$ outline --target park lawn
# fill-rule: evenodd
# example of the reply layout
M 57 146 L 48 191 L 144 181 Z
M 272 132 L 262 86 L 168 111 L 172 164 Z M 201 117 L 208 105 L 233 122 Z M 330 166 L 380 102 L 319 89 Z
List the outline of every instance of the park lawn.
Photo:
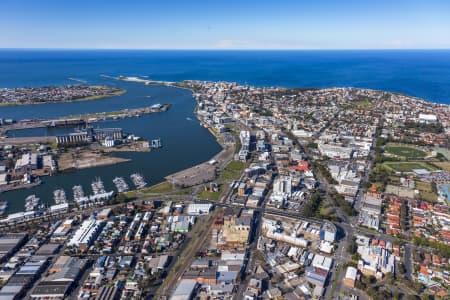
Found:
M 202 199 L 215 200 L 215 201 L 219 200 L 220 196 L 221 196 L 223 191 L 223 187 L 230 182 L 239 179 L 240 175 L 246 166 L 245 162 L 233 160 L 226 166 L 220 175 L 217 181 L 219 184 L 219 189 L 217 192 L 213 192 L 204 190 L 199 193 L 198 197 Z
M 365 99 L 353 101 L 348 104 L 348 108 L 352 109 L 363 110 L 367 110 L 372 108 L 374 104 L 367 98 L 365 98 Z
M 228 181 L 237 180 L 240 175 L 244 169 L 245 167 L 245 163 L 241 161 L 232 160 L 227 166 L 226 166 L 220 175 L 218 181 L 221 183 Z
M 335 211 L 334 207 L 331 206 L 327 204 L 321 203 L 319 210 L 319 212 L 320 216 L 325 217 L 329 217 L 333 215 L 335 215 Z
M 193 190 L 192 188 L 186 188 L 180 189 L 174 188 L 172 184 L 166 181 L 159 184 L 146 188 L 141 191 L 142 193 L 151 194 L 165 194 L 184 195 L 190 194 Z
M 436 166 L 441 169 L 446 170 L 444 171 L 450 172 L 450 162 L 433 162 L 432 164 Z
M 385 162 L 384 161 L 383 166 L 389 170 L 397 172 L 411 172 L 415 169 L 424 169 L 428 171 L 435 171 L 438 169 L 433 166 L 425 162 Z
M 426 152 L 416 148 L 417 147 L 407 145 L 388 143 L 384 148 L 386 152 L 390 154 L 407 158 L 422 158 L 426 156 L 427 154 Z
M 236 126 L 234 125 L 236 124 L 230 123 L 225 123 L 224 126 L 231 130 L 234 130 Z
M 136 198 L 136 192 L 134 191 L 127 191 L 129 192 L 125 192 L 124 195 L 127 199 L 131 199 Z
M 153 193 L 157 194 L 164 193 L 172 192 L 173 190 L 173 185 L 166 181 L 156 185 L 150 187 L 143 190 L 142 192 L 147 193 Z
M 193 191 L 193 189 L 191 188 L 183 188 L 185 189 L 181 189 L 174 192 L 173 195 L 188 195 L 192 193 Z

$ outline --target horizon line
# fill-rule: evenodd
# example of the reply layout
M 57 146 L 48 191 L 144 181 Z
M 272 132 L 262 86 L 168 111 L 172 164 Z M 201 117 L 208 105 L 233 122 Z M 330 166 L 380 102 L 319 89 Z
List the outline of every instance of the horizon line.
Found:
M 32 47 L 28 48 L 22 47 L 0 47 L 0 51 L 9 50 L 19 50 L 23 51 L 32 50 L 67 51 L 67 50 L 82 51 L 262 51 L 260 52 L 267 51 L 443 51 L 450 50 L 450 48 L 328 48 L 264 48 L 241 48 L 243 49 L 235 48 L 68 48 L 60 47 L 62 48 L 52 47 L 47 48 L 45 47 Z

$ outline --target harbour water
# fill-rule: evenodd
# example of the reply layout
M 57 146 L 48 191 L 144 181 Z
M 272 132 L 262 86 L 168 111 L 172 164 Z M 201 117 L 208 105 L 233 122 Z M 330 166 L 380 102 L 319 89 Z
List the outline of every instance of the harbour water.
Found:
M 64 189 L 69 200 L 73 198 L 72 187 L 81 184 L 86 194 L 92 194 L 91 183 L 97 176 L 103 180 L 106 191 L 116 190 L 113 180 L 118 176 L 123 177 L 130 187 L 134 187 L 129 175 L 140 172 L 145 178 L 149 185 L 161 182 L 165 176 L 205 161 L 219 152 L 221 148 L 209 131 L 196 122 L 187 121 L 186 117 L 196 120 L 194 114 L 195 102 L 190 91 L 176 88 L 161 86 L 148 86 L 138 83 L 112 81 L 107 84 L 113 84 L 128 90 L 126 94 L 108 99 L 67 103 L 4 107 L 0 108 L 0 115 L 16 119 L 36 117 L 53 117 L 63 114 L 86 113 L 104 111 L 112 111 L 129 107 L 138 107 L 149 106 L 156 103 L 168 103 L 172 104 L 171 108 L 166 112 L 142 116 L 138 118 L 133 118 L 107 121 L 95 123 L 95 126 L 106 127 L 121 127 L 127 133 L 133 133 L 146 139 L 161 138 L 164 147 L 150 152 L 138 152 L 120 153 L 114 154 L 121 157 L 132 158 L 132 162 L 102 167 L 90 168 L 43 178 L 43 184 L 35 188 L 6 192 L 0 195 L 0 201 L 9 201 L 7 213 L 23 210 L 24 200 L 28 195 L 33 194 L 40 198 L 43 203 L 53 204 L 53 191 L 60 188 Z M 40 128 L 39 129 L 23 130 L 11 132 L 11 136 L 53 135 L 60 133 L 74 130 L 69 128 L 48 129 Z
M 44 178 L 41 186 L 28 190 L 20 190 L 0 194 L 0 201 L 9 201 L 8 213 L 23 210 L 24 200 L 29 194 L 35 194 L 45 203 L 53 203 L 53 190 L 63 188 L 71 200 L 73 186 L 82 185 L 86 195 L 91 193 L 91 183 L 97 176 L 103 179 L 106 190 L 116 189 L 112 181 L 117 176 L 123 177 L 129 186 L 133 186 L 129 176 L 133 173 L 142 173 L 149 185 L 160 182 L 167 175 L 207 160 L 220 151 L 220 147 L 210 133 L 197 122 L 193 112 L 195 103 L 190 91 L 162 86 L 146 86 L 142 84 L 112 80 L 100 75 L 120 76 L 137 76 L 154 80 L 179 81 L 189 79 L 220 81 L 224 80 L 261 86 L 320 87 L 348 86 L 377 89 L 403 93 L 423 98 L 434 102 L 450 104 L 450 51 L 278 51 L 149 51 L 21 50 L 0 50 L 0 87 L 14 87 L 71 84 L 107 84 L 128 90 L 124 95 L 95 101 L 4 107 L 0 107 L 0 117 L 19 119 L 46 117 L 110 111 L 147 106 L 157 103 L 169 103 L 173 105 L 167 112 L 134 118 L 96 123 L 99 127 L 121 127 L 127 132 L 150 139 L 162 138 L 163 148 L 147 153 L 121 153 L 115 155 L 133 159 L 129 163 L 86 169 Z M 63 128 L 49 130 L 37 129 L 12 132 L 12 136 L 54 135 L 68 130 Z

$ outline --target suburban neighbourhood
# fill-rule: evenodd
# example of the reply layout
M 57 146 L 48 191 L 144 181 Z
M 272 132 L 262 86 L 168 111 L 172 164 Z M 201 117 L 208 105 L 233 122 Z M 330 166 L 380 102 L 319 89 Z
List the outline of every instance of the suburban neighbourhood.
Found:
M 137 186 L 136 190 L 118 192 L 88 206 L 72 203 L 49 214 L 17 219 L 6 218 L 0 221 L 0 299 L 246 299 L 448 299 L 450 279 L 450 107 L 395 93 L 355 88 L 297 89 L 251 86 L 224 82 L 183 81 L 171 85 L 191 89 L 197 102 L 196 113 L 201 125 L 208 128 L 222 146 L 222 152 L 208 162 L 167 177 L 167 181 L 152 187 Z M 46 152 L 40 155 L 23 153 L 16 160 L 13 174 L 24 174 L 31 161 L 50 173 L 55 169 L 54 157 Z

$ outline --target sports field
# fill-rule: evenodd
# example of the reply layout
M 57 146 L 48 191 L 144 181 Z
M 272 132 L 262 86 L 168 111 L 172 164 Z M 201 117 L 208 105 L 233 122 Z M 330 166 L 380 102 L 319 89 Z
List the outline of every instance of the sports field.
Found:
M 425 162 L 386 162 L 382 164 L 388 169 L 392 171 L 399 172 L 413 172 L 414 169 L 424 169 L 428 171 L 435 171 L 438 169 L 437 168 Z
M 388 143 L 384 148 L 386 153 L 407 158 L 422 158 L 426 156 L 427 154 L 426 152 L 419 149 L 413 146 Z

